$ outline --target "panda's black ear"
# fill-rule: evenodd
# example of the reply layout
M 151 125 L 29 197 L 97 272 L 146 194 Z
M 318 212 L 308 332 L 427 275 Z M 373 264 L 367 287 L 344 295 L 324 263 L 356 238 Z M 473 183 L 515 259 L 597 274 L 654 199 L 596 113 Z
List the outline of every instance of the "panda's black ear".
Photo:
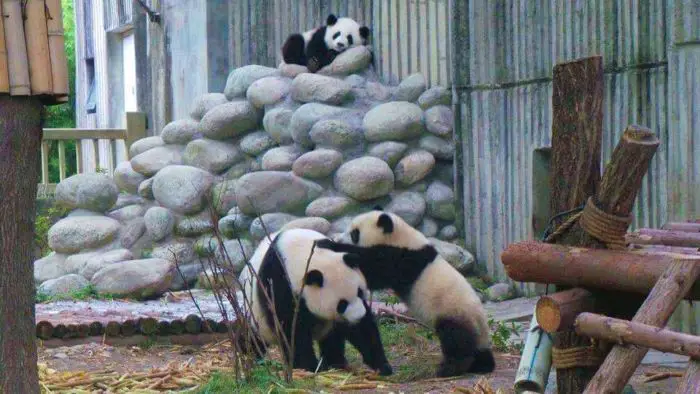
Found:
M 323 279 L 323 274 L 318 270 L 313 269 L 315 270 L 308 271 L 306 275 L 305 276 L 304 281 L 307 286 L 313 286 L 315 285 L 319 287 L 323 287 L 324 277 Z
M 377 226 L 382 228 L 384 233 L 392 233 L 394 228 L 394 226 L 393 222 L 391 218 L 388 214 L 384 213 L 380 215 L 378 219 Z
M 328 26 L 332 26 L 333 25 L 337 22 L 337 18 L 334 14 L 330 14 L 327 18 L 326 23 Z
M 383 207 L 379 205 L 375 205 L 373 208 L 373 210 L 382 211 L 383 211 Z
M 343 255 L 343 260 L 345 264 L 349 267 L 353 269 L 357 268 L 360 266 L 361 258 L 358 254 L 352 253 L 347 253 Z
M 369 38 L 370 33 L 370 29 L 366 26 L 362 26 L 359 31 L 361 37 L 366 40 Z

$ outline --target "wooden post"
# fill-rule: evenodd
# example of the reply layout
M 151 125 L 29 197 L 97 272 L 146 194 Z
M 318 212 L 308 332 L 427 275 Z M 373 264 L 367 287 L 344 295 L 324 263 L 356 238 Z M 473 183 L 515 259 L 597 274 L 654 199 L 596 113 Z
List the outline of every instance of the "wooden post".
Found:
M 700 265 L 696 259 L 678 259 L 667 268 L 663 276 L 652 290 L 632 320 L 634 322 L 660 327 L 665 326 L 671 315 L 685 295 L 691 288 L 700 274 Z M 620 393 L 648 351 L 648 348 L 633 346 L 626 346 L 616 345 L 610 352 L 586 388 L 585 393 L 594 394 L 615 394 Z
M 9 77 L 8 62 L 6 44 L 4 26 L 4 20 L 3 5 L 1 0 L 0 3 L 0 94 L 10 92 L 10 86 Z
M 44 0 L 26 0 L 24 6 L 24 14 L 26 18 L 24 22 L 24 27 L 27 45 L 27 55 L 29 62 L 29 70 L 31 89 L 32 95 L 36 95 L 53 94 L 51 59 L 49 47 L 47 23 L 46 18 L 46 6 Z
M 127 137 L 125 142 L 126 147 L 127 155 L 132 144 L 137 141 L 141 139 L 146 137 L 146 115 L 141 112 L 126 112 L 126 123 Z
M 676 394 L 697 394 L 698 390 L 700 386 L 700 362 L 696 359 L 691 359 L 688 366 L 682 382 L 680 384 L 677 389 Z

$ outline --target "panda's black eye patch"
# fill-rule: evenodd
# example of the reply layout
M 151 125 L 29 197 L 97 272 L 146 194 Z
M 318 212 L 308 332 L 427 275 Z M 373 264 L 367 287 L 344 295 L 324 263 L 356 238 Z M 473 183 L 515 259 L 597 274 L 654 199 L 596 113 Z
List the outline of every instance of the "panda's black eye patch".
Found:
M 341 34 L 340 32 L 336 32 L 332 37 L 333 39 L 337 39 Z
M 354 244 L 357 244 L 359 241 L 360 234 L 359 229 L 353 229 L 351 232 L 351 239 Z
M 348 301 L 344 300 L 340 300 L 337 306 L 337 312 L 340 314 L 344 314 L 349 304 Z
M 353 40 L 354 42 L 352 35 L 348 35 L 347 37 L 348 43 L 349 45 L 353 45 Z

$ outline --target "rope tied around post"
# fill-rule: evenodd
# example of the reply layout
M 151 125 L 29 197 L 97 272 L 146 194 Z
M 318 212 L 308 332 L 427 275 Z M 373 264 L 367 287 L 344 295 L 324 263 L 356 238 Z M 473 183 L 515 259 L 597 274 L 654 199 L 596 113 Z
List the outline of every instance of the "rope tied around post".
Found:
M 561 349 L 563 348 L 552 347 L 552 366 L 557 369 L 565 369 L 579 367 L 596 367 L 602 364 L 603 357 L 598 347 L 593 344 L 587 346 L 583 346 Z

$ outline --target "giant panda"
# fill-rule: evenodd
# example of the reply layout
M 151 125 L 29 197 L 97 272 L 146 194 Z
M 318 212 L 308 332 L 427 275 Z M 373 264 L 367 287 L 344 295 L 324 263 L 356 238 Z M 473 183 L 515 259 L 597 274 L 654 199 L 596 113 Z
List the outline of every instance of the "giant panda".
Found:
M 347 261 L 355 261 L 346 254 L 317 248 L 312 249 L 315 242 L 327 238 L 322 234 L 312 230 L 295 228 L 276 232 L 261 242 L 251 258 L 250 263 L 241 273 L 239 280 L 250 305 L 248 318 L 254 331 L 253 340 L 257 342 L 256 351 L 258 357 L 263 357 L 265 345 L 278 344 L 277 330 L 274 324 L 276 317 L 286 338 L 291 338 L 295 305 L 293 297 L 299 296 L 300 306 L 295 329 L 295 347 L 292 359 L 294 367 L 313 371 L 331 368 L 347 368 L 347 362 L 344 355 L 345 339 L 357 348 L 368 366 L 383 375 L 391 375 L 392 371 L 385 354 L 374 317 L 365 298 L 369 293 L 364 277 L 357 267 L 350 265 Z M 322 358 L 320 366 L 313 348 L 313 340 L 318 341 Z M 280 346 L 286 360 L 290 359 L 285 346 Z
M 354 46 L 361 45 L 366 45 L 369 39 L 370 29 L 366 26 L 362 26 L 353 19 L 345 17 L 338 18 L 333 13 L 327 17 L 326 25 L 301 33 L 294 33 L 289 36 L 282 47 L 282 53 L 285 63 L 305 66 L 313 73 L 330 64 L 338 54 Z
M 354 217 L 347 231 L 333 240 L 318 241 L 317 247 L 349 253 L 348 259 L 359 259 L 356 263 L 365 275 L 370 290 L 391 289 L 405 302 L 413 315 L 427 325 L 434 328 L 441 343 L 443 358 L 437 372 L 440 377 L 456 376 L 466 373 L 488 373 L 494 370 L 495 362 L 491 346 L 488 321 L 479 297 L 465 278 L 441 256 L 425 236 L 395 214 L 382 211 L 380 207 Z

